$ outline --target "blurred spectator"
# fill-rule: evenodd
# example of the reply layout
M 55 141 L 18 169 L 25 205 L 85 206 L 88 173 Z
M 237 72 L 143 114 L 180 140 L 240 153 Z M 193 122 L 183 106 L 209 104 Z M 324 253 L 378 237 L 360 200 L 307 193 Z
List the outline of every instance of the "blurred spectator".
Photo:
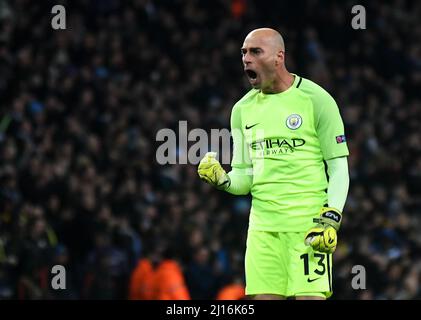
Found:
M 155 257 L 157 265 L 154 277 L 154 292 L 153 299 L 162 300 L 190 300 L 191 298 L 188 287 L 187 287 L 183 270 L 178 261 L 173 258 L 173 254 L 169 244 L 157 249 L 157 256 Z
M 139 260 L 137 265 L 131 274 L 129 292 L 129 300 L 152 300 L 155 298 L 154 295 L 155 270 L 150 260 L 146 258 L 143 258 Z
M 84 291 L 85 297 L 89 299 L 126 299 L 128 290 L 129 263 L 127 254 L 116 246 L 112 245 L 110 235 L 100 230 L 95 236 L 95 245 L 94 250 L 90 253 L 88 257 L 86 279 L 85 277 Z
M 216 300 L 241 300 L 246 298 L 245 293 L 245 286 L 243 280 L 238 277 L 235 277 L 232 282 L 228 282 L 228 284 L 227 284 L 218 291 L 216 298 Z
M 191 293 L 192 299 L 199 299 L 203 300 L 208 299 L 213 299 L 216 295 L 216 278 L 213 271 L 210 260 L 210 256 L 209 249 L 205 247 L 200 247 L 193 251 L 193 256 L 192 260 L 187 267 L 186 274 L 186 280 Z

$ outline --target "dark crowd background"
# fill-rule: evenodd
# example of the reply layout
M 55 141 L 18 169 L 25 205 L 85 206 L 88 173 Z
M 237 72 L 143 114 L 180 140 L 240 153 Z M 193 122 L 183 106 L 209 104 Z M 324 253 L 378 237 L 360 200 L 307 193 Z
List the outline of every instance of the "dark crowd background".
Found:
M 319 83 L 335 97 L 344 120 L 350 155 L 349 160 L 351 183 L 337 250 L 334 256 L 334 299 L 421 299 L 421 138 L 421 1 L 279 1 L 215 0 L 52 1 L 0 0 L 0 299 L 128 299 L 133 273 L 140 259 L 149 259 L 155 267 L 164 259 L 172 259 L 180 267 L 190 299 L 216 299 L 218 292 L 230 283 L 244 284 L 243 264 L 250 198 L 233 196 L 214 190 L 199 179 L 194 164 L 159 165 L 154 157 L 157 149 L 156 133 L 164 127 L 178 131 L 178 121 L 187 120 L 189 129 L 229 128 L 230 108 L 249 88 L 243 73 L 239 49 L 246 34 L 256 27 L 268 26 L 278 29 L 284 36 L 287 53 L 286 63 L 289 70 Z M 57 263 L 66 267 L 66 290 L 52 290 L 50 283 L 52 266 Z M 63 4 L 67 10 L 67 30 L 53 30 L 51 8 L 56 4 Z M 364 4 L 367 17 L 365 30 L 351 29 L 352 5 Z M 354 290 L 352 286 L 357 264 L 366 267 L 366 290 Z

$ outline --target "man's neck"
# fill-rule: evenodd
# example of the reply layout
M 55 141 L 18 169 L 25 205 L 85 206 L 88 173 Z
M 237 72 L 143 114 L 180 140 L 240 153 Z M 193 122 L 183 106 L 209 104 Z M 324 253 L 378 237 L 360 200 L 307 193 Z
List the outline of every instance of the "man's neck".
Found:
M 263 93 L 268 94 L 274 94 L 283 92 L 290 88 L 293 84 L 295 80 L 295 76 L 287 71 L 285 70 L 286 71 L 280 73 L 277 78 L 272 84 L 272 85 L 267 88 L 261 90 Z

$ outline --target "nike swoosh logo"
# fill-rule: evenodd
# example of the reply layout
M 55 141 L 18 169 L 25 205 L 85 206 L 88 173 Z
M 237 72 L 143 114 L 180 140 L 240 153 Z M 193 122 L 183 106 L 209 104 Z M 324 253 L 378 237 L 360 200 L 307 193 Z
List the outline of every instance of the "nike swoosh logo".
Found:
M 321 278 L 319 276 L 318 278 L 312 279 L 308 278 L 307 281 L 308 282 L 310 283 L 319 279 Z
M 245 128 L 246 130 L 250 129 L 259 124 L 260 123 L 256 123 L 256 124 L 250 126 L 246 125 Z

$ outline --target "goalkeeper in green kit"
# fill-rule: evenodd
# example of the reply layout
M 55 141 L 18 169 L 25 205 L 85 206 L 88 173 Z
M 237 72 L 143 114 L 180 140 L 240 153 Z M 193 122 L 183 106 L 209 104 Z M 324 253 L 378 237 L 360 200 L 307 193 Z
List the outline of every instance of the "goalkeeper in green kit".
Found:
M 282 299 L 288 297 L 299 299 L 326 299 L 332 295 L 332 256 L 337 244 L 337 235 L 342 221 L 342 212 L 348 192 L 349 180 L 347 158 L 349 154 L 344 133 L 344 127 L 337 104 L 330 94 L 314 82 L 287 71 L 285 65 L 285 48 L 282 36 L 274 29 L 262 28 L 250 32 L 245 39 L 241 50 L 244 69 L 252 89 L 234 105 L 231 115 L 231 130 L 234 147 L 230 173 L 226 173 L 218 161 L 214 152 L 207 153 L 198 166 L 198 173 L 201 179 L 221 190 L 237 195 L 252 194 L 252 200 L 245 257 L 246 294 L 256 299 Z

